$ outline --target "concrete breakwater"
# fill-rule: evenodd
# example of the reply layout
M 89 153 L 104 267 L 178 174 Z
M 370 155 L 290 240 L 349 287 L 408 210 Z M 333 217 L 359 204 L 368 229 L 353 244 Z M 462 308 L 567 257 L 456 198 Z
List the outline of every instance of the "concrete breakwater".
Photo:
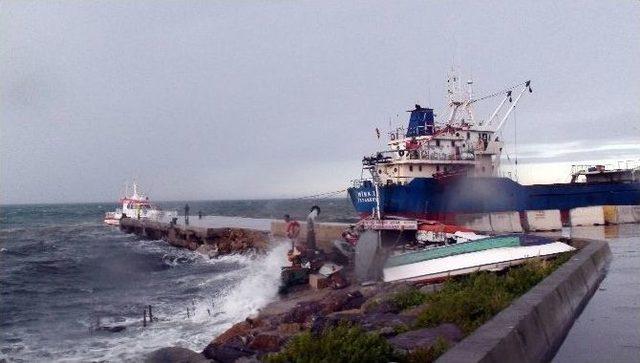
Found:
M 161 239 L 176 247 L 185 248 L 213 257 L 220 255 L 253 251 L 261 252 L 267 249 L 269 244 L 268 232 L 244 228 L 214 228 L 194 226 L 177 225 L 143 219 L 139 220 L 129 218 L 125 218 L 120 221 L 120 229 L 126 233 L 132 233 L 145 238 L 156 240 Z
M 270 231 L 265 231 L 249 228 L 192 226 L 153 221 L 145 219 L 137 219 L 125 218 L 120 221 L 120 229 L 126 233 L 132 233 L 144 238 L 155 240 L 163 239 L 175 247 L 186 248 L 214 257 L 219 254 L 240 253 L 253 250 L 260 252 L 266 250 L 272 242 L 270 235 L 277 238 L 285 238 L 286 223 L 278 220 L 271 221 Z M 330 252 L 333 240 L 339 239 L 344 231 L 349 225 L 344 223 L 316 223 L 315 230 L 318 247 L 326 252 Z M 301 227 L 299 239 L 302 240 L 306 239 L 307 228 L 305 222 L 300 222 Z

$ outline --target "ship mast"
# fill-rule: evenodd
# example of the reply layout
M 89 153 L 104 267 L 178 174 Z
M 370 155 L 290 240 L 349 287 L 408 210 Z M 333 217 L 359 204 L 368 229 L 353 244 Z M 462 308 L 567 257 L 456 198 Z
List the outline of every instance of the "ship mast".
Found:
M 461 85 L 461 80 L 456 69 L 452 68 L 448 73 L 447 82 L 447 91 L 448 105 L 450 112 L 446 124 L 453 126 L 459 126 L 463 124 L 473 124 L 475 119 L 475 113 L 472 105 L 474 101 L 471 99 L 472 95 L 472 89 L 473 81 L 468 79 L 466 90 Z

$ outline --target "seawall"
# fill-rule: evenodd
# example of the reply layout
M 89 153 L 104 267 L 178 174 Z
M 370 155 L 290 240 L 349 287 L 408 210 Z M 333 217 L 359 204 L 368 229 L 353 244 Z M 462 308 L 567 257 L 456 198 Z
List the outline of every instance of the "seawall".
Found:
M 320 223 L 315 223 L 316 242 L 318 247 L 327 253 L 331 252 L 333 240 L 340 239 L 342 234 L 349 226 L 349 224 L 343 223 L 331 223 L 324 222 Z M 275 220 L 271 224 L 271 234 L 276 237 L 286 237 L 286 225 L 285 221 Z M 306 222 L 300 222 L 300 231 L 299 240 L 304 241 L 307 235 L 307 229 Z
M 574 239 L 574 245 L 580 249 L 578 253 L 535 287 L 451 349 L 438 359 L 439 363 L 468 362 L 543 362 L 551 360 L 562 343 L 572 325 L 596 290 L 606 273 L 606 269 L 611 258 L 611 252 L 607 242 L 581 239 Z

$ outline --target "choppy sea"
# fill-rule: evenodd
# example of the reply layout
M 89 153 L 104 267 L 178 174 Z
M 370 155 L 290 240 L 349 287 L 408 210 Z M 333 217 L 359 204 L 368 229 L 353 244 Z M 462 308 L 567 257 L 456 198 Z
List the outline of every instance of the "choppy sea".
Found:
M 264 255 L 233 255 L 215 259 L 208 259 L 193 252 L 173 247 L 160 240 L 145 240 L 121 233 L 117 228 L 104 225 L 102 220 L 105 212 L 116 208 L 116 204 L 97 204 L 21 205 L 0 206 L 0 360 L 15 361 L 141 361 L 148 352 L 162 347 L 180 346 L 199 351 L 215 336 L 276 298 L 280 268 L 285 263 L 287 244 L 274 243 L 273 249 Z M 191 215 L 201 211 L 206 216 L 229 216 L 233 219 L 252 218 L 278 219 L 286 212 L 297 218 L 303 218 L 311 205 L 317 204 L 322 208 L 321 221 L 352 221 L 356 218 L 347 199 L 311 200 L 190 201 Z M 151 304 L 156 321 L 143 328 L 143 308 Z M 186 202 L 158 203 L 165 208 L 181 209 Z M 123 331 L 111 332 L 95 328 L 125 326 Z

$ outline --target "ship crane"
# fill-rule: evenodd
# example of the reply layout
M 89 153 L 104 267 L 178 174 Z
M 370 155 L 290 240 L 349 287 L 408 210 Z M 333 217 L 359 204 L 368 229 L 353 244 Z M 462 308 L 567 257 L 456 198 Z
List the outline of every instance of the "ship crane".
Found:
M 493 132 L 496 133 L 500 130 L 512 112 L 515 108 L 523 94 L 528 90 L 532 94 L 531 81 L 529 80 L 508 90 L 503 100 L 492 114 L 484 127 Z M 505 105 L 507 100 L 511 104 L 507 111 L 496 126 L 492 128 L 492 126 L 498 115 Z M 519 87 L 517 86 L 523 86 L 514 102 L 512 96 L 513 88 Z M 480 100 L 480 99 L 471 101 L 474 102 Z M 481 99 L 488 98 L 485 97 Z M 494 95 L 488 96 L 490 97 Z

